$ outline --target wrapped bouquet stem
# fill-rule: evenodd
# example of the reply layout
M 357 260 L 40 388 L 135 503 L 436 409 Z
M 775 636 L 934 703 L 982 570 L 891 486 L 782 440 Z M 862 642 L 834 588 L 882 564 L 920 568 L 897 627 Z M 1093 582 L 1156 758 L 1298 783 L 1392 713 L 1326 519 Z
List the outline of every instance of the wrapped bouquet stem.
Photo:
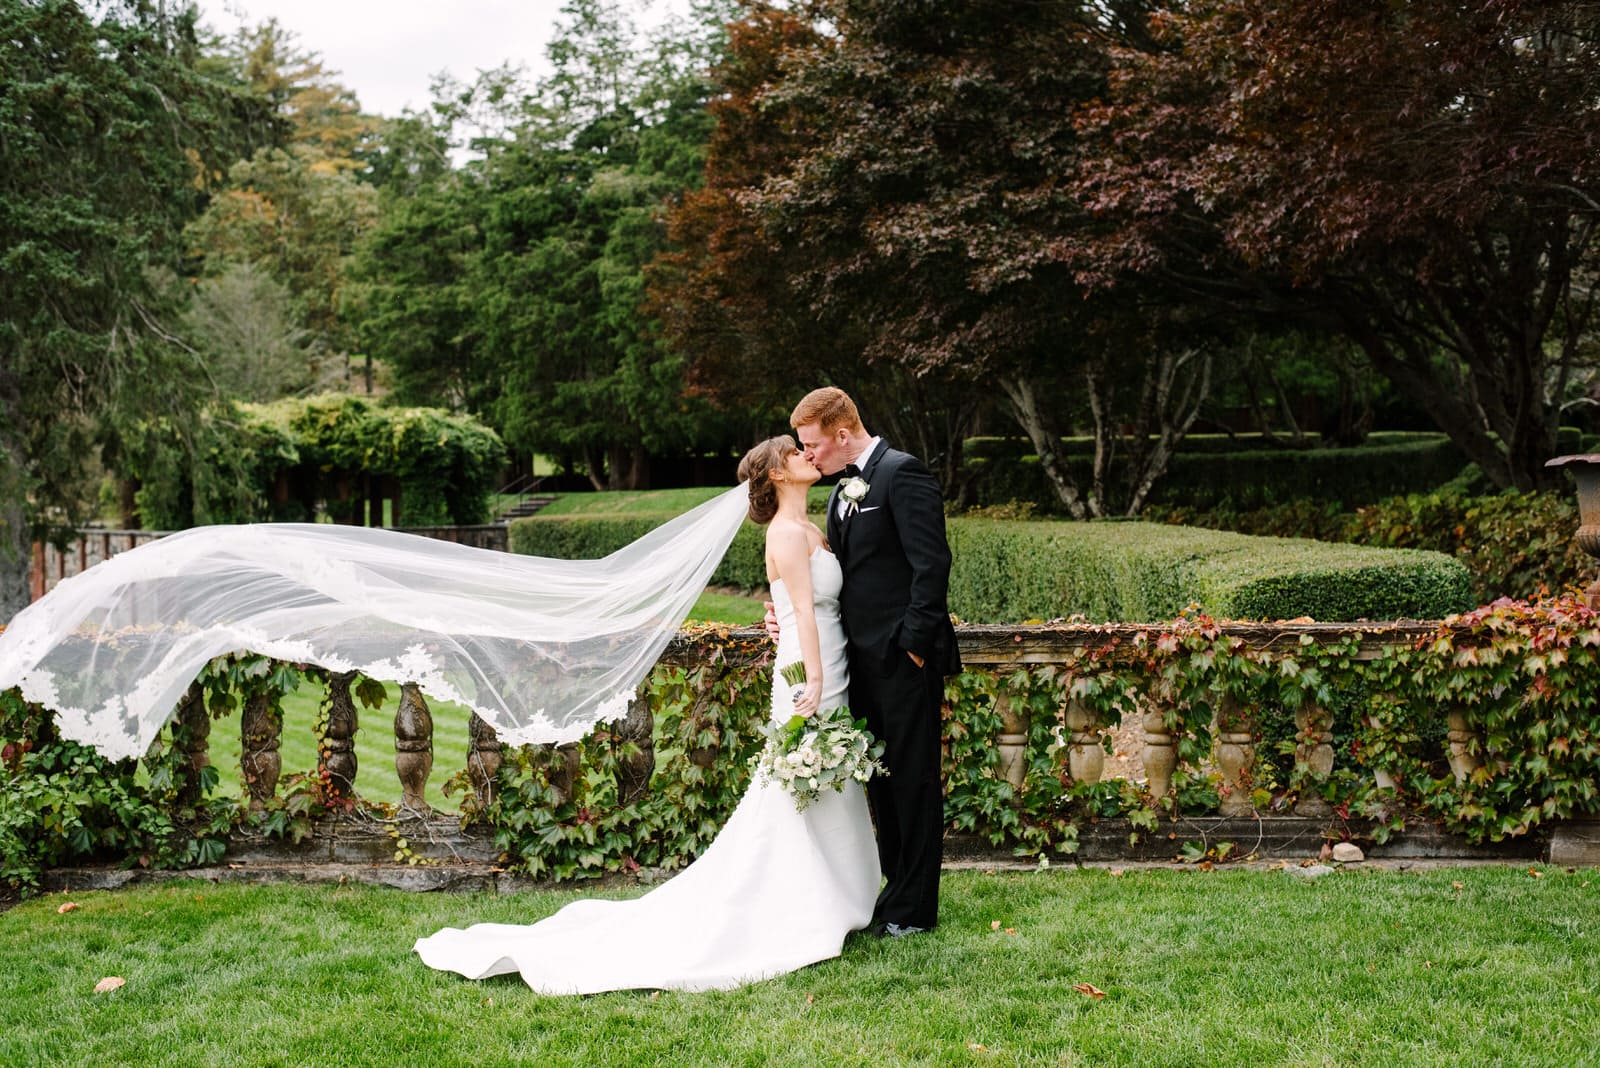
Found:
M 771 722 L 763 728 L 766 743 L 756 759 L 757 771 L 764 780 L 775 782 L 793 796 L 797 810 L 803 811 L 827 789 L 842 790 L 847 781 L 866 782 L 873 776 L 888 774 L 881 761 L 885 746 L 867 731 L 864 720 L 852 719 L 846 706 L 820 711 L 808 719 L 797 714 L 785 722 Z M 792 686 L 804 687 L 805 666 L 798 662 L 780 667 L 781 676 Z

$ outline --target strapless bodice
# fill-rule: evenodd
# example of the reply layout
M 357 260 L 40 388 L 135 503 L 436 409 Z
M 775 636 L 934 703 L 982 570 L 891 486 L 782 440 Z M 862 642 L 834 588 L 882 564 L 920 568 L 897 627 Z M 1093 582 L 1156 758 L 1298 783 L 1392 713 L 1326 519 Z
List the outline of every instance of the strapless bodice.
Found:
M 814 610 L 823 670 L 824 687 L 822 707 L 830 709 L 848 704 L 848 671 L 844 634 L 839 613 L 839 596 L 842 585 L 842 570 L 835 556 L 820 546 L 808 558 Z M 802 659 L 794 605 L 785 583 L 780 579 L 771 583 L 772 598 L 780 634 L 773 665 L 780 667 Z M 792 713 L 792 686 L 774 684 L 772 710 L 774 720 L 785 721 Z
M 830 614 L 837 616 L 840 592 L 842 588 L 842 570 L 835 556 L 822 546 L 818 546 L 812 553 L 809 559 L 813 603 L 819 616 Z M 781 631 L 794 623 L 793 600 L 782 578 L 773 580 L 771 588 L 775 608 Z

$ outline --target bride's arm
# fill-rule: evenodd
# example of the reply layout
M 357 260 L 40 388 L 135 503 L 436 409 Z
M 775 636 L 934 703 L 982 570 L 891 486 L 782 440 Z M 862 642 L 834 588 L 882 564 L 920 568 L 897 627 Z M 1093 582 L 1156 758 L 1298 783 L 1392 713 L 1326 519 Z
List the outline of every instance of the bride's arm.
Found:
M 795 712 L 807 718 L 818 710 L 824 683 L 819 634 L 816 623 L 810 567 L 810 547 L 804 531 L 791 524 L 774 522 L 768 526 L 767 540 L 779 577 L 783 582 L 794 607 L 797 633 L 807 680 L 803 693 L 795 702 Z

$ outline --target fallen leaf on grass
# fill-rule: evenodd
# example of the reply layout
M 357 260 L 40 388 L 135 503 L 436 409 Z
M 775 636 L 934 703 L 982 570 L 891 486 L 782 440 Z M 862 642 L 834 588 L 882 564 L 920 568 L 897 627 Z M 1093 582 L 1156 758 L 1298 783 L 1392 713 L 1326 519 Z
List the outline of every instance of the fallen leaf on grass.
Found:
M 976 1043 L 968 1043 L 967 1048 L 972 1051 L 985 1051 L 986 1047 L 982 1044 Z
M 1122 877 L 1126 872 L 1122 869 L 1117 869 L 1109 869 L 1109 875 L 1116 877 Z
M 98 981 L 94 988 L 94 993 L 106 993 L 117 989 L 124 985 L 126 981 L 124 978 L 116 976 L 108 976 Z
M 815 999 L 815 995 L 808 993 L 806 997 L 806 1003 L 810 1005 L 814 1004 Z
M 1534 878 L 1542 878 L 1544 873 L 1536 869 L 1530 868 L 1528 874 Z
M 1433 963 L 1429 960 L 1424 962 L 1424 967 L 1430 970 L 1433 966 Z
M 991 921 L 991 930 L 996 931 L 1000 929 L 1002 925 L 1000 920 Z
M 1004 929 L 1004 930 L 1007 935 L 1014 935 L 1017 933 L 1015 928 L 1008 927 Z
M 63 914 L 78 909 L 79 907 L 78 903 L 69 901 L 57 907 L 58 914 Z
M 1453 889 L 1458 892 L 1464 889 L 1464 883 L 1460 881 L 1453 881 L 1452 884 Z
M 1074 984 L 1073 989 L 1078 992 L 1096 1000 L 1102 999 L 1106 996 L 1105 992 L 1086 982 Z

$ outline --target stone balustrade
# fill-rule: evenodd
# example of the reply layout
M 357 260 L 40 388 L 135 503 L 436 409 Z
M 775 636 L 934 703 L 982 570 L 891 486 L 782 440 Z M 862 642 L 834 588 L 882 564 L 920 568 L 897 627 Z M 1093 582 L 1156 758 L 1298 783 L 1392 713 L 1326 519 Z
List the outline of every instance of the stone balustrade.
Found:
M 1135 638 L 1156 628 L 1133 624 L 1025 626 L 960 626 L 958 632 L 965 668 L 1004 676 L 1023 667 L 1061 664 L 1084 649 L 1135 649 Z M 1409 644 L 1438 627 L 1432 622 L 1370 624 L 1221 624 L 1222 632 L 1257 650 L 1299 650 L 1303 641 L 1330 642 L 1357 639 L 1356 660 L 1371 660 L 1385 647 Z M 1235 817 L 1252 812 L 1249 786 L 1256 757 L 1256 710 L 1224 696 L 1213 725 L 1213 764 L 1221 779 L 1222 817 Z M 401 687 L 393 722 L 396 772 L 403 792 L 402 808 L 420 816 L 431 812 L 423 794 L 433 770 L 433 718 L 423 694 L 410 684 Z M 353 743 L 359 725 L 351 675 L 331 675 L 329 711 L 320 749 L 318 773 L 339 794 L 353 796 L 358 761 Z M 282 769 L 278 752 L 282 725 L 269 700 L 259 697 L 246 702 L 240 720 L 243 773 L 253 809 L 272 796 Z M 1103 734 L 1119 725 L 1099 722 L 1089 703 L 1067 696 L 1056 710 L 1053 726 L 1059 729 L 1061 761 L 1071 782 L 1100 782 L 1106 766 Z M 1171 792 L 1180 738 L 1169 724 L 1180 720 L 1153 694 L 1142 694 L 1137 717 L 1144 738 L 1138 761 L 1146 793 L 1158 799 Z M 644 702 L 636 702 L 627 716 L 612 727 L 613 742 L 620 744 L 617 775 L 624 804 L 648 790 L 655 763 L 650 712 Z M 1303 783 L 1324 782 L 1334 771 L 1331 712 L 1309 700 L 1295 710 L 1294 764 Z M 1026 710 L 998 685 L 995 710 L 1001 725 L 995 740 L 998 773 L 1020 789 L 1028 772 L 1027 744 L 1031 725 Z M 468 722 L 468 776 L 480 805 L 490 801 L 503 750 L 488 725 L 474 714 Z M 209 761 L 207 747 L 210 724 L 196 685 L 179 707 L 180 739 L 195 777 Z M 731 670 L 755 670 L 766 661 L 770 647 L 760 629 L 745 627 L 716 640 Z M 1462 780 L 1478 765 L 1471 732 L 1461 711 L 1449 710 L 1447 760 Z M 704 653 L 706 637 L 678 638 L 663 655 L 663 662 L 687 665 Z M 552 785 L 561 794 L 578 772 L 576 752 L 570 746 L 557 750 Z M 1329 809 L 1314 790 L 1303 790 L 1294 811 L 1298 816 L 1325 817 Z M 688 759 L 703 768 L 718 757 L 716 751 L 691 752 Z

